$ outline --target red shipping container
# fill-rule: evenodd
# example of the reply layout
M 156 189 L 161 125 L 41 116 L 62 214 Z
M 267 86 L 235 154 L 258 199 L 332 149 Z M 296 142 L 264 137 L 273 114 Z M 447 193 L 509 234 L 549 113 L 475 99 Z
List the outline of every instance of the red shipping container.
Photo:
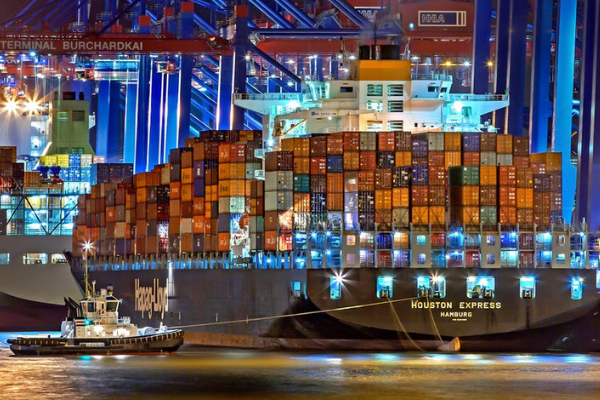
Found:
M 428 166 L 428 158 L 426 157 L 412 157 L 411 161 L 412 163 L 412 165 L 421 166 Z
M 480 154 L 481 153 L 472 151 L 470 152 L 465 151 L 462 154 L 463 159 L 461 164 L 467 166 L 480 165 Z
M 479 194 L 480 200 L 480 206 L 496 206 L 498 202 L 498 197 L 497 199 L 498 193 L 496 186 L 480 186 L 479 188 L 480 196 Z
M 246 159 L 246 148 L 245 144 L 232 144 L 231 146 L 230 161 L 233 163 L 245 163 Z
M 446 245 L 446 234 L 444 233 L 432 233 L 431 236 L 431 246 L 434 247 L 445 247 Z
M 347 151 L 359 151 L 360 147 L 360 133 L 358 132 L 344 132 L 343 144 L 344 154 L 345 155 Z
M 392 185 L 392 175 L 391 170 L 387 169 L 377 169 L 374 174 L 375 178 L 375 189 L 391 189 Z
M 519 225 L 521 230 L 522 229 L 531 229 L 533 225 L 534 219 L 534 213 L 532 208 L 518 208 L 517 211 L 517 222 Z
M 376 151 L 361 151 L 359 157 L 359 170 L 374 171 L 376 168 L 377 162 Z
M 442 166 L 429 166 L 429 185 L 439 185 L 443 186 L 448 184 L 446 167 Z
M 395 151 L 395 132 L 379 132 L 378 137 L 378 150 L 381 151 Z
M 279 236 L 278 241 L 278 250 L 281 251 L 291 251 L 293 248 L 293 238 L 292 234 L 283 234 Z
M 558 192 L 551 192 L 553 193 L 549 193 L 550 209 L 550 211 L 562 211 L 562 193 Z
M 516 167 L 516 186 L 519 188 L 533 188 L 533 168 L 522 168 Z
M 327 176 L 325 175 L 311 175 L 310 178 L 310 188 L 311 192 L 316 193 L 327 193 Z
M 533 268 L 534 266 L 533 261 L 533 257 L 534 253 L 532 252 L 519 252 L 519 268 Z
M 495 152 L 497 147 L 496 146 L 496 138 L 497 134 L 495 133 L 487 133 L 483 132 L 481 133 L 480 134 L 480 151 L 485 152 Z
M 311 175 L 325 175 L 327 172 L 327 161 L 326 157 L 311 157 L 310 160 L 310 171 Z
M 273 251 L 277 251 L 278 237 L 277 231 L 265 231 L 265 237 L 264 242 L 265 250 Z
M 501 225 L 508 226 L 516 226 L 517 222 L 517 211 L 516 207 L 512 206 L 499 206 L 499 221 Z
M 428 198 L 429 194 L 429 186 L 411 186 L 411 206 L 428 206 L 429 204 Z
M 391 251 L 378 250 L 377 255 L 377 267 L 392 267 L 392 255 Z
M 310 137 L 310 157 L 326 157 L 327 153 L 327 136 L 318 136 L 316 137 Z
M 509 186 L 499 186 L 499 206 L 516 206 L 517 202 L 516 201 L 516 188 Z
M 231 146 L 231 144 L 227 143 L 220 143 L 218 147 L 218 159 L 219 163 L 225 163 L 230 162 Z
M 411 132 L 396 132 L 395 135 L 395 150 L 398 151 L 411 151 L 412 141 L 412 136 Z
M 528 155 L 523 155 L 525 156 L 513 156 L 513 165 L 518 168 L 526 168 L 530 167 L 530 159 Z
M 344 134 L 337 132 L 339 133 L 333 133 L 327 136 L 327 155 L 339 155 L 343 154 L 344 150 Z
M 442 151 L 429 151 L 428 154 L 428 164 L 430 167 L 434 166 L 441 167 L 445 167 L 445 153 Z
M 476 268 L 480 266 L 480 253 L 477 251 L 466 251 L 465 254 L 465 267 L 472 268 Z
M 513 149 L 512 154 L 515 156 L 529 156 L 529 137 L 525 136 L 521 136 L 519 137 L 514 137 L 513 140 Z
M 375 191 L 375 171 L 358 171 L 358 191 Z
M 430 206 L 446 206 L 446 186 L 428 186 L 429 190 L 429 196 L 428 200 Z
M 499 166 L 498 169 L 498 181 L 499 185 L 508 186 L 516 186 L 516 167 L 512 166 Z

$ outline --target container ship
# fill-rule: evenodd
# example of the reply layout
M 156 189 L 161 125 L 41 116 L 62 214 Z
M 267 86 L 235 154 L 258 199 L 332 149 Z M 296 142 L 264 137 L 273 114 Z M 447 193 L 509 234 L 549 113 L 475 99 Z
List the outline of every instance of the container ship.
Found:
M 16 113 L 3 113 L 0 117 L 9 134 L 2 133 L 3 144 L 15 144 L 0 147 L 0 331 L 60 331 L 60 322 L 65 316 L 65 297 L 80 299 L 83 295 L 79 284 L 72 273 L 69 263 L 78 196 L 82 193 L 89 193 L 98 171 L 97 163 L 103 160 L 95 156 L 87 140 L 88 124 L 88 101 L 76 100 L 75 93 L 64 91 L 61 97 L 52 101 L 48 116 L 38 114 L 21 116 Z M 109 168 L 108 164 L 99 166 L 100 173 Z M 21 150 L 26 156 L 18 154 L 17 149 Z
M 113 285 L 124 296 L 123 308 L 138 324 L 176 326 L 186 330 L 186 340 L 207 345 L 312 349 L 435 349 L 457 337 L 467 351 L 595 351 L 599 349 L 597 273 L 600 235 L 584 225 L 565 225 L 562 218 L 561 153 L 529 154 L 529 138 L 496 133 L 486 124 L 479 124 L 480 116 L 508 103 L 505 95 L 451 95 L 451 79 L 447 76 L 410 74 L 410 63 L 398 59 L 372 60 L 365 54 L 351 68 L 351 80 L 305 85 L 301 94 L 237 95 L 236 104 L 264 113 L 265 131 L 208 131 L 186 141 L 185 147 L 171 150 L 169 162 L 132 177 L 132 183 L 99 183 L 80 199 L 73 239 L 73 269 L 81 275 L 86 267 L 98 286 Z M 82 253 L 82 243 L 91 244 L 93 250 Z

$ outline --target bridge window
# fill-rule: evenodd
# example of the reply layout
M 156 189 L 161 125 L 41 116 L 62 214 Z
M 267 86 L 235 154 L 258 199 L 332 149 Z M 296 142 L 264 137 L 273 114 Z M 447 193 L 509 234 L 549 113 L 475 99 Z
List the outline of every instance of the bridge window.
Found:
M 417 264 L 421 264 L 421 265 L 425 264 L 426 260 L 426 254 L 422 253 L 419 253 L 417 256 Z
M 292 283 L 291 281 L 291 293 L 293 298 L 298 299 L 302 297 L 302 291 L 301 282 L 297 281 L 293 281 Z
M 418 276 L 417 279 L 417 296 L 420 297 L 429 297 L 431 293 L 431 278 L 428 276 Z
M 486 235 L 486 245 L 491 246 L 495 246 L 496 242 L 496 236 L 492 235 Z
M 563 264 L 563 266 L 566 262 L 566 257 L 565 253 L 559 253 L 558 255 L 557 253 L 556 263 L 559 264 Z
M 330 278 L 330 298 L 334 300 L 342 298 L 341 297 L 342 280 L 340 276 L 335 276 Z
M 383 101 L 381 100 L 368 100 L 367 103 L 367 109 L 379 113 L 383 112 Z
M 582 300 L 583 281 L 582 279 L 578 277 L 574 277 L 571 281 L 571 298 L 574 300 Z
M 10 262 L 10 253 L 0 253 L 0 265 L 8 265 Z
M 43 264 L 47 264 L 48 262 L 48 255 L 45 253 L 25 253 L 23 256 L 23 263 L 26 265 Z
M 391 276 L 378 276 L 377 279 L 377 298 L 390 299 L 393 297 L 393 280 Z
M 340 89 L 340 93 L 352 93 L 353 91 L 353 87 L 351 86 L 341 86 Z
M 520 297 L 526 299 L 535 298 L 536 292 L 536 285 L 535 278 L 531 277 L 520 277 Z
M 424 246 L 426 243 L 426 236 L 424 235 L 417 235 L 417 245 L 420 246 Z
M 495 264 L 495 254 L 487 254 L 486 257 L 486 262 L 488 265 L 492 265 Z
M 403 121 L 399 120 L 396 120 L 392 121 L 388 121 L 388 131 L 403 131 L 404 129 L 403 125 Z
M 383 94 L 383 85 L 381 84 L 367 84 L 367 96 L 382 96 Z
M 68 121 L 69 119 L 69 112 L 67 111 L 57 111 L 57 120 L 62 121 Z
M 437 86 L 428 86 L 428 92 L 432 93 L 439 92 L 439 87 Z
M 72 113 L 72 118 L 74 122 L 83 122 L 85 119 L 85 112 L 82 110 L 73 110 Z
M 367 121 L 367 131 L 370 132 L 379 132 L 383 130 L 383 122 L 381 121 Z
M 482 298 L 493 298 L 495 290 L 495 278 L 487 276 L 480 277 L 472 276 L 467 278 L 467 297 L 475 299 Z
M 403 112 L 403 101 L 401 100 L 395 100 L 391 101 L 388 101 L 388 112 Z
M 403 84 L 389 84 L 388 87 L 387 95 L 390 96 L 403 96 L 404 94 L 403 88 Z

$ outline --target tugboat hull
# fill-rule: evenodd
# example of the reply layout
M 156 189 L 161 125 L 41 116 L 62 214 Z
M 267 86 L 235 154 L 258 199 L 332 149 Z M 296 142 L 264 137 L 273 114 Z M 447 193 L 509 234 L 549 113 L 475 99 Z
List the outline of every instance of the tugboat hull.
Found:
M 136 354 L 170 353 L 176 352 L 183 343 L 183 331 L 177 330 L 152 335 L 123 338 L 102 338 L 80 339 L 23 337 L 8 340 L 12 352 L 17 356 L 55 356 L 78 355 L 103 355 Z

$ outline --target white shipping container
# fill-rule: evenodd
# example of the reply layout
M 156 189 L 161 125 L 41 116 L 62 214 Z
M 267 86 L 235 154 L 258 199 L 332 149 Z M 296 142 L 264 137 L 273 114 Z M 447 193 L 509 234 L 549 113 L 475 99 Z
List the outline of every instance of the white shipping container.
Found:
M 377 150 L 376 145 L 377 147 L 377 132 L 360 132 L 360 150 L 363 151 L 373 151 Z
M 282 211 L 293 210 L 293 192 L 291 191 L 280 191 L 278 192 L 277 193 L 277 209 Z
M 428 135 L 428 150 L 431 151 L 444 151 L 444 132 L 430 132 Z
M 227 212 L 234 214 L 240 214 L 245 213 L 246 209 L 245 208 L 245 198 L 243 197 L 230 197 L 229 211 Z
M 497 156 L 496 152 L 481 152 L 480 155 L 480 165 L 488 165 L 493 166 L 497 165 Z M 511 163 L 512 165 L 512 160 Z
M 497 154 L 497 165 L 500 166 L 509 166 L 513 165 L 513 155 L 511 154 Z
M 193 219 L 191 218 L 182 218 L 181 221 L 181 233 L 184 234 L 189 234 L 193 233 Z
M 293 190 L 293 171 L 269 171 L 265 173 L 265 191 L 274 191 Z
M 166 168 L 161 168 L 161 185 L 169 185 L 170 181 L 170 168 L 168 168 L 164 167 Z
M 266 191 L 264 194 L 264 211 L 277 211 L 277 193 L 279 192 L 273 191 Z
M 246 167 L 245 179 L 249 180 L 253 180 L 256 179 L 255 175 L 255 171 L 263 169 L 262 168 L 262 164 L 260 163 L 246 163 Z

